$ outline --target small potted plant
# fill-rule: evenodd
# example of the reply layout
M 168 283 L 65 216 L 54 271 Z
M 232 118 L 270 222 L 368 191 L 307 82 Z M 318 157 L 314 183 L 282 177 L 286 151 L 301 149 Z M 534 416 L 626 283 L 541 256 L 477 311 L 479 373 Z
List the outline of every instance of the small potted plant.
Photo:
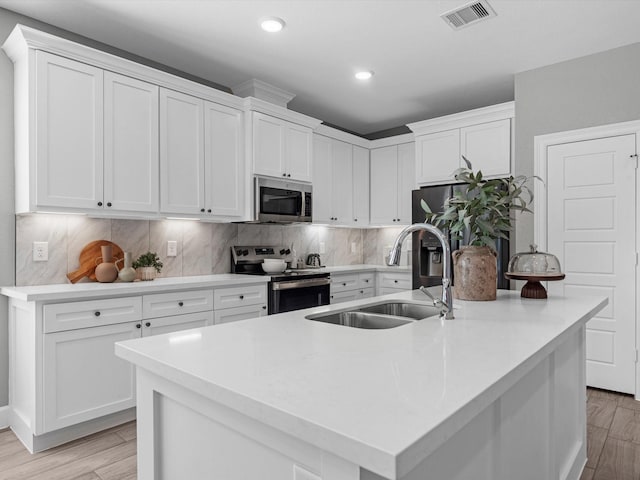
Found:
M 163 265 L 158 256 L 155 252 L 148 251 L 148 252 L 139 256 L 135 262 L 133 262 L 132 267 L 135 268 L 139 275 L 141 280 L 146 281 L 154 280 L 157 274 L 161 272 Z
M 527 184 L 529 177 L 521 176 L 487 180 L 483 178 L 481 171 L 473 172 L 471 162 L 462 155 L 466 166 L 453 172 L 455 180 L 464 184 L 463 188 L 457 190 L 454 196 L 445 201 L 443 212 L 433 212 L 423 199 L 421 205 L 426 214 L 426 221 L 448 230 L 452 238 L 460 240 L 467 244 L 452 253 L 454 268 L 454 297 L 465 300 L 496 300 L 496 280 L 497 276 L 495 242 L 498 238 L 508 238 L 506 234 L 513 227 L 511 213 L 515 211 L 531 212 L 527 207 L 533 201 L 533 194 Z

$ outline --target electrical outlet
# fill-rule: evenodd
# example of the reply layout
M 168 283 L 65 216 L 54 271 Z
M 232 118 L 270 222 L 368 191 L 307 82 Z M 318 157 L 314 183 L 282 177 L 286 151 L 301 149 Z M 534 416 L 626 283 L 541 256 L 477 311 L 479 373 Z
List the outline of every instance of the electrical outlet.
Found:
M 177 255 L 177 241 L 168 241 L 167 246 L 167 256 L 170 257 L 176 257 Z
M 33 256 L 33 261 L 36 262 L 48 261 L 48 242 L 33 242 L 33 248 L 32 252 Z
M 324 254 L 326 253 L 325 242 L 321 241 L 319 243 L 319 254 Z

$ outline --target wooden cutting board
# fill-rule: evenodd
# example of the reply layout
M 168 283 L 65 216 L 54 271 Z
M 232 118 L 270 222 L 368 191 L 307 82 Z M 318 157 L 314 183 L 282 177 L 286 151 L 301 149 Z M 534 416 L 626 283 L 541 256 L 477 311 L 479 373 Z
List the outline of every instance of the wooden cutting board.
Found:
M 112 245 L 113 261 L 124 258 L 123 250 L 116 244 L 110 241 L 104 240 L 97 240 L 87 244 L 82 250 L 79 257 L 79 268 L 76 270 L 67 274 L 68 279 L 71 283 L 75 283 L 85 277 L 89 277 L 91 280 L 96 281 L 95 272 L 95 268 L 101 261 L 97 261 L 102 257 L 101 247 L 103 246 Z

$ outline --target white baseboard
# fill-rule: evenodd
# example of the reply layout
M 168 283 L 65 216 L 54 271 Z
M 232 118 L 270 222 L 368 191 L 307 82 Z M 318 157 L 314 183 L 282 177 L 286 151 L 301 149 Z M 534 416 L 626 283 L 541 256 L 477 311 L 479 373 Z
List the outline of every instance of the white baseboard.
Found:
M 9 411 L 10 409 L 8 405 L 0 407 L 0 429 L 9 427 Z

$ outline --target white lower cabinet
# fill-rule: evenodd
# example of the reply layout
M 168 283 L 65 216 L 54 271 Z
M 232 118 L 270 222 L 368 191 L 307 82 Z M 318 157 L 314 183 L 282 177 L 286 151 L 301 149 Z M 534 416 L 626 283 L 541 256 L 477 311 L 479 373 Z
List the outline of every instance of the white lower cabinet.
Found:
M 377 295 L 382 295 L 401 292 L 403 291 L 412 290 L 412 277 L 411 272 L 378 272 L 376 281 L 377 289 Z
M 365 272 L 361 273 L 337 274 L 331 274 L 331 282 L 330 303 L 332 304 L 373 297 L 375 294 L 375 276 L 374 272 Z
M 214 290 L 214 323 L 217 324 L 259 317 L 266 316 L 268 312 L 267 305 L 267 288 L 265 283 L 261 283 L 254 285 L 245 285 L 238 287 L 219 288 Z
M 175 332 L 188 329 L 197 328 L 213 325 L 213 311 L 200 312 L 175 316 L 146 319 L 142 322 L 142 336 L 148 336 Z
M 48 432 L 89 420 L 135 406 L 135 384 L 134 369 L 131 364 L 114 356 L 114 343 L 141 336 L 140 322 L 127 323 L 92 327 L 45 334 L 43 344 L 43 397 L 42 402 L 44 413 L 43 429 L 41 433 Z

